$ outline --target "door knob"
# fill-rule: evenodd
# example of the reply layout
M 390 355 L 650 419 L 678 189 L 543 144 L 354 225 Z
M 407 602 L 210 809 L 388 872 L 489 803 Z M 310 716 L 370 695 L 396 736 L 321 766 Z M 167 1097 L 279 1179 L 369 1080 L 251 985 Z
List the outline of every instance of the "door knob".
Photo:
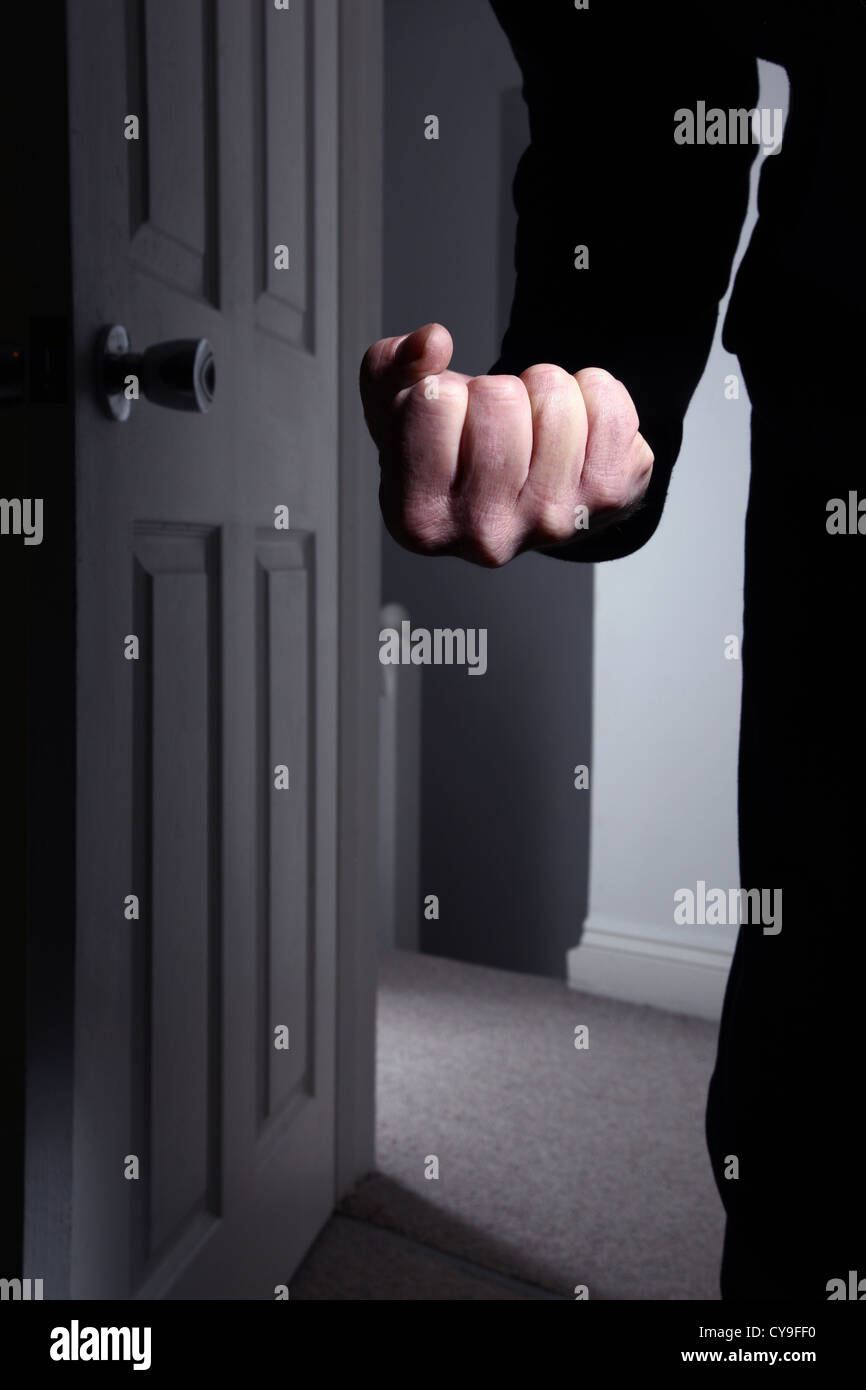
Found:
M 110 417 L 121 422 L 128 419 L 134 401 L 140 393 L 153 403 L 172 409 L 204 413 L 209 410 L 215 392 L 215 365 L 213 352 L 207 340 L 181 339 L 154 344 L 140 354 L 132 352 L 128 332 L 121 324 L 104 328 L 99 334 L 96 347 L 96 367 L 97 389 L 102 403 Z

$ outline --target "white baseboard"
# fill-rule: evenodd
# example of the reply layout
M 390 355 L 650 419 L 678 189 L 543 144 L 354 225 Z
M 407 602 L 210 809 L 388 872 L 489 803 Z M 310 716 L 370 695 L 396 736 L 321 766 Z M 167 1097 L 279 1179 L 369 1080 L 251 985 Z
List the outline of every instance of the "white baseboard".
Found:
M 580 944 L 567 952 L 567 980 L 570 987 L 589 993 L 716 1021 L 720 1018 L 723 997 L 734 943 L 720 940 L 717 933 L 705 942 L 685 940 L 672 929 L 593 915 L 587 919 Z

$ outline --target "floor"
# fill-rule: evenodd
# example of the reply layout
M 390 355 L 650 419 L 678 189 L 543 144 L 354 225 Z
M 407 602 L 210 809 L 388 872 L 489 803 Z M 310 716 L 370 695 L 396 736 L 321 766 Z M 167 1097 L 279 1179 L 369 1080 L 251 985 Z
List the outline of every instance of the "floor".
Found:
M 590 1299 L 717 1299 L 723 1220 L 704 1145 L 703 1113 L 716 1039 L 715 1024 L 577 993 L 559 982 L 404 952 L 389 952 L 381 961 L 378 1027 L 377 1168 L 343 1202 L 292 1282 L 291 1297 L 304 1299 L 471 1300 L 574 1299 L 582 1290 Z

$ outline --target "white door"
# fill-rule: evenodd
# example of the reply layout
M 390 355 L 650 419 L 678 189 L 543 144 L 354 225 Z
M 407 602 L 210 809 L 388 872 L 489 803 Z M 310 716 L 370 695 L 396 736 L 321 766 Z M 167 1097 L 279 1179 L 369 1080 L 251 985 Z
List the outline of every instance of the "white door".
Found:
M 332 1209 L 336 1188 L 338 965 L 338 738 L 341 690 L 339 447 L 339 20 L 335 0 L 128 0 L 77 0 L 68 6 L 72 258 L 77 396 L 78 655 L 76 1021 L 69 1293 L 74 1297 L 274 1298 Z M 134 354 L 166 341 L 207 339 L 214 357 L 203 378 L 206 414 L 138 399 L 122 424 L 101 408 L 93 387 L 93 351 L 101 328 L 124 325 Z M 131 395 L 146 371 L 132 362 L 118 372 Z M 344 718 L 340 765 L 355 758 Z

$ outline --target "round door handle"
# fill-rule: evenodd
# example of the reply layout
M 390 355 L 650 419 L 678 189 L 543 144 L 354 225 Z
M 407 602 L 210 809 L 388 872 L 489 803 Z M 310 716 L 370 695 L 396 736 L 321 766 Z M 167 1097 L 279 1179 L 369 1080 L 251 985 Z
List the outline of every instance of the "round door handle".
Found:
M 98 391 L 103 405 L 111 418 L 120 421 L 128 419 L 134 401 L 142 395 L 153 403 L 170 409 L 207 413 L 213 400 L 215 389 L 215 364 L 213 352 L 207 340 L 181 339 L 154 344 L 140 354 L 132 352 L 128 332 L 121 324 L 103 328 L 96 345 Z

